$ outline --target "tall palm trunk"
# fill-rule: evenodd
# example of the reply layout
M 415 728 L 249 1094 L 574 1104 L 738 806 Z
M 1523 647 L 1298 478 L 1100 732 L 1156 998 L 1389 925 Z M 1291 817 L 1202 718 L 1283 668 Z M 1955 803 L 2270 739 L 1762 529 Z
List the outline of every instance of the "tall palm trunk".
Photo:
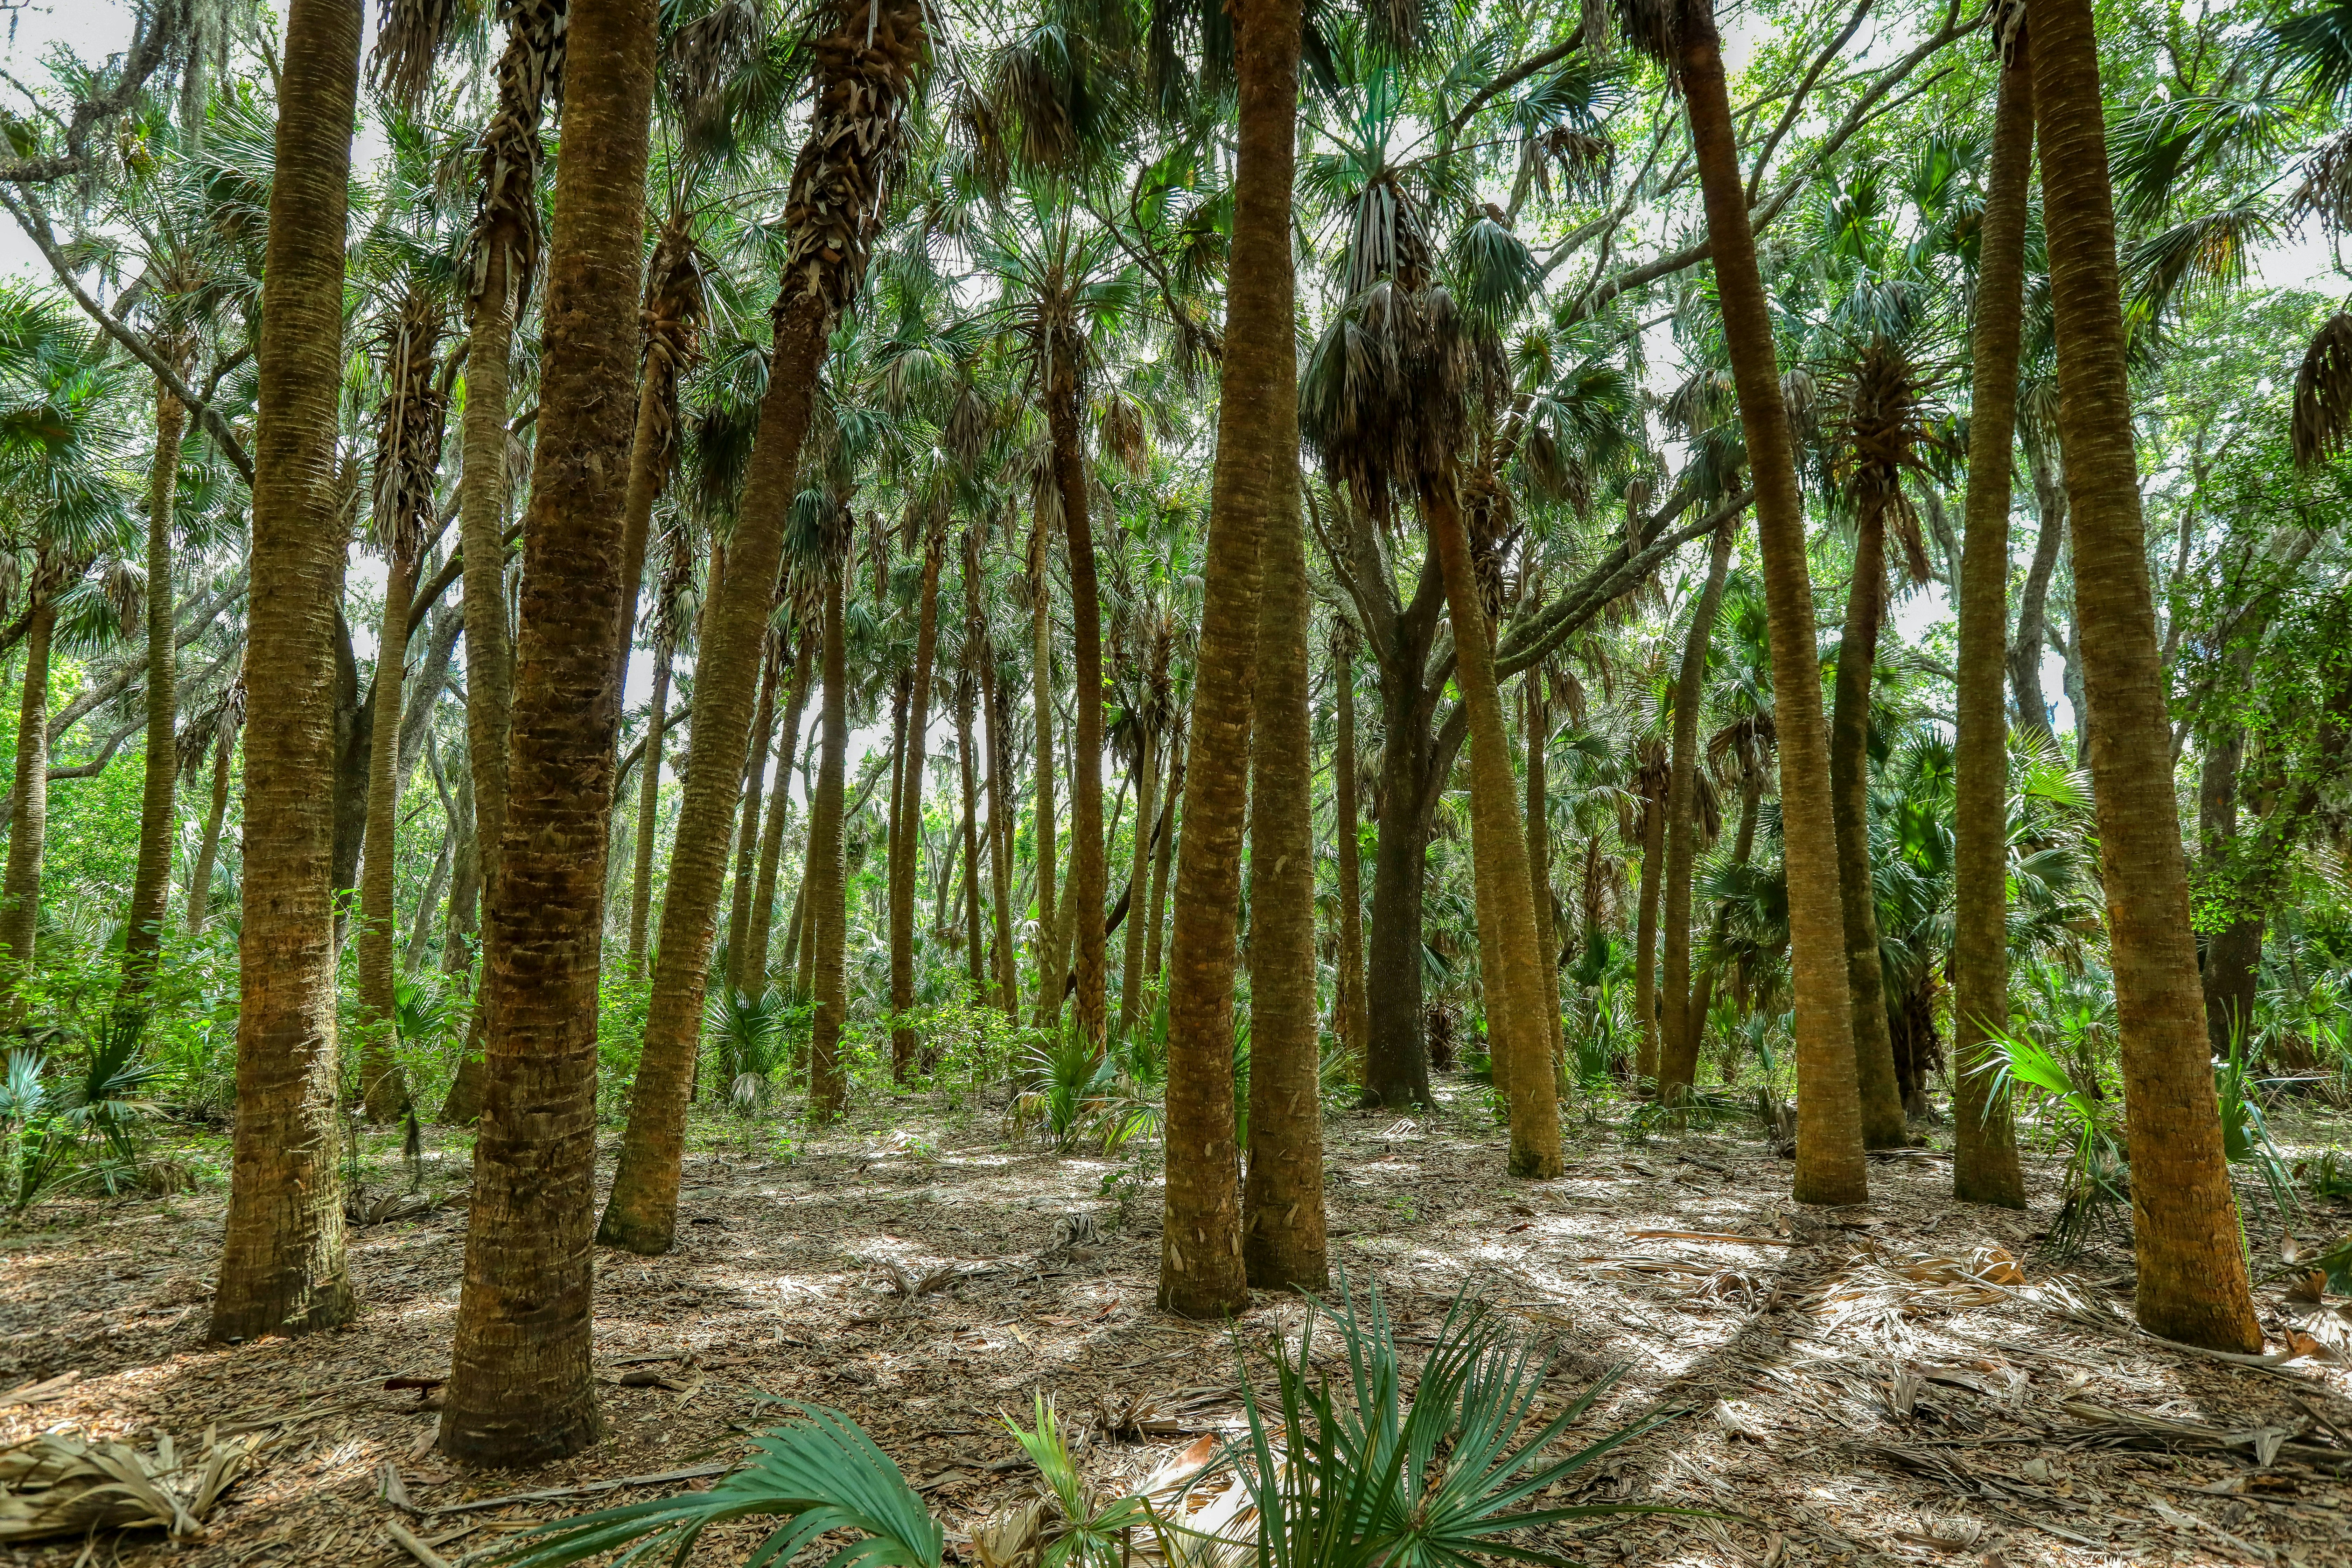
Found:
M 1183 735 L 1180 728 L 1170 736 L 1171 753 L 1161 810 L 1166 823 L 1157 845 L 1150 892 L 1145 964 L 1148 980 L 1155 985 L 1160 982 L 1166 938 L 1166 900 L 1172 870 L 1177 827 L 1176 805 L 1183 797 L 1185 775 Z
M 814 642 L 803 630 L 780 741 L 776 749 L 776 778 L 761 844 L 754 894 L 739 970 L 744 988 L 757 992 L 765 988 L 776 891 L 783 839 L 790 815 L 791 799 L 788 785 L 799 742 L 800 729 L 816 663 Z
M 903 1083 L 916 1068 L 918 1035 L 907 1019 L 915 1005 L 914 910 L 921 824 L 931 681 L 937 645 L 937 603 L 944 536 L 938 530 L 926 530 L 919 604 L 917 645 L 898 803 L 893 813 L 900 835 L 892 850 L 889 870 L 889 931 L 891 972 L 893 1077 Z
M 472 963 L 478 928 L 478 906 L 481 889 L 479 866 L 478 827 L 474 815 L 470 768 L 458 773 L 455 795 L 457 840 L 441 956 L 441 970 L 446 976 L 462 973 Z
M 1530 882 L 1502 703 L 1495 675 L 1493 643 L 1471 556 L 1467 530 L 1450 479 L 1423 496 L 1423 514 L 1435 540 L 1454 636 L 1457 682 L 1467 711 L 1471 754 L 1473 848 L 1480 879 L 1492 885 L 1486 907 L 1497 927 L 1494 942 L 1501 961 L 1499 973 L 1487 977 L 1491 1039 L 1497 983 L 1502 994 L 1503 1039 L 1493 1047 L 1498 1073 L 1507 1083 L 1511 1140 L 1509 1168 L 1514 1175 L 1544 1179 L 1559 1175 L 1563 1164 L 1556 1091 L 1549 1058 L 1549 1041 L 1538 1011 L 1541 973 L 1549 955 L 1538 952 Z
M 761 809 L 764 780 L 774 741 L 776 698 L 785 662 L 783 646 L 772 626 L 768 630 L 761 655 L 759 689 L 742 779 L 734 871 L 730 900 L 727 985 L 736 990 L 756 989 L 756 974 L 748 978 L 742 961 L 748 938 L 762 822 Z
M 2030 44 L 2021 27 L 2003 54 L 1979 242 L 1963 567 L 1959 588 L 1955 770 L 1956 902 L 1953 975 L 1954 1195 L 1961 1200 L 2021 1209 L 2025 1201 L 2011 1107 L 1990 1094 L 1989 1035 L 2009 1027 L 2006 912 L 2007 839 L 2007 724 L 2003 705 L 2013 451 L 2022 313 L 2024 239 L 2032 169 L 2033 110 Z
M 1865 1201 L 1869 1185 L 1862 1140 L 1825 735 L 1820 701 L 1816 637 L 1802 508 L 1767 300 L 1758 266 L 1717 26 L 1707 0 L 1696 0 L 1683 14 L 1676 69 L 1685 99 L 1727 341 L 1756 494 L 1756 515 L 1764 571 L 1780 754 L 1799 1078 L 1798 1158 L 1793 1189 L 1799 1202 L 1837 1205 Z
M 1152 853 L 1160 809 L 1160 737 L 1154 725 L 1144 724 L 1139 743 L 1138 811 L 1131 847 L 1122 966 L 1118 1030 L 1122 1038 L 1129 1038 L 1142 1013 L 1142 1002 L 1147 985 L 1144 964 L 1148 892 Z
M 1564 1037 L 1556 965 L 1548 959 L 1557 947 L 1552 917 L 1551 878 L 1551 841 L 1546 757 L 1549 734 L 1549 715 L 1544 694 L 1541 668 L 1528 672 L 1525 685 L 1526 805 L 1525 827 L 1537 950 L 1544 961 L 1538 964 L 1536 1003 L 1548 1062 L 1557 1064 L 1562 1057 Z
M 976 679 L 969 667 L 959 672 L 954 693 L 957 734 L 958 769 L 962 806 L 961 830 L 968 994 L 974 1005 L 984 1004 L 987 984 L 983 931 L 984 920 L 979 873 L 978 784 L 973 723 Z
M 841 1 L 830 14 L 831 34 L 817 39 L 816 101 L 811 130 L 794 170 L 785 218 L 790 248 L 777 307 L 770 376 L 724 573 L 711 597 L 701 649 L 684 792 L 665 899 L 643 1053 L 613 1188 L 598 1236 L 604 1243 L 652 1255 L 668 1249 L 674 1231 L 682 1139 L 737 786 L 746 761 L 754 683 L 821 362 L 834 324 L 862 286 L 866 261 L 899 163 L 913 75 L 928 48 L 923 13 L 915 0 Z M 827 722 L 837 710 L 831 647 L 827 647 Z
M 490 1018 L 466 1262 L 438 1447 L 457 1460 L 514 1468 L 577 1452 L 601 1429 L 592 1366 L 598 999 L 625 616 L 620 571 L 634 401 L 611 393 L 630 384 L 639 350 L 637 324 L 610 302 L 636 297 L 657 17 L 654 0 L 578 0 L 568 23 L 565 109 L 548 275 L 538 437 L 526 523 L 508 809 L 489 900 L 492 943 L 485 981 Z
M 1703 708 L 1708 649 L 1737 535 L 1736 526 L 1727 523 L 1712 537 L 1706 581 L 1692 616 L 1675 686 L 1670 780 L 1664 811 L 1664 1027 L 1659 1082 L 1661 1099 L 1670 1103 L 1695 1086 L 1704 1014 L 1692 1009 L 1691 964 L 1692 884 L 1696 859 L 1698 729 Z
M 2060 380 L 2059 413 L 2074 554 L 2076 610 L 2089 711 L 2084 728 L 2095 799 L 2123 1063 L 2134 1212 L 2137 1319 L 2152 1333 L 2210 1348 L 2250 1352 L 2261 1350 L 2210 1068 L 2171 763 L 2165 673 L 2158 652 L 2133 434 L 2095 34 L 2089 0 L 2037 0 L 2032 13 L 2032 51 Z
M 1081 1036 L 1099 1052 L 1108 1037 L 1107 924 L 1108 848 L 1102 808 L 1103 692 L 1099 594 L 1080 414 L 1080 375 L 1075 353 L 1058 367 L 1046 400 L 1071 584 L 1073 635 L 1073 675 L 1072 869 L 1076 1021 Z
M 1751 770 L 1742 784 L 1740 814 L 1730 862 L 1734 868 L 1744 868 L 1750 860 L 1761 793 L 1761 772 Z M 1699 971 L 1692 991 L 1688 1015 L 1688 1033 L 1694 1053 L 1705 1029 L 1713 1004 L 1716 972 L 1712 967 Z M 1714 926 L 1718 941 L 1727 927 L 1727 910 L 1718 910 Z
M 1358 792 L 1360 770 L 1357 753 L 1354 689 L 1356 638 L 1352 622 L 1335 616 L 1331 630 L 1330 655 L 1335 697 L 1334 795 L 1339 898 L 1339 973 L 1335 1002 L 1335 1029 L 1360 1083 L 1364 1075 L 1368 1026 L 1364 969 L 1364 943 Z
M 1886 1012 L 1869 835 L 1868 733 L 1876 649 L 1885 599 L 1885 516 L 1880 506 L 1865 505 L 1858 521 L 1853 573 L 1837 666 L 1830 736 L 1830 768 L 1860 1110 L 1864 1148 L 1899 1148 L 1908 1140 Z
M 49 586 L 37 582 L 24 640 L 26 660 L 19 698 L 18 727 L 5 888 L 0 888 L 0 971 L 9 990 L 21 984 L 35 960 L 42 867 L 46 844 L 48 757 L 47 719 L 50 653 L 57 615 Z
M 996 662 L 981 593 L 979 540 L 976 532 L 968 532 L 964 548 L 968 647 L 975 647 L 984 728 L 983 738 L 997 990 L 999 1002 L 1008 1019 L 1018 1019 L 1017 961 L 1012 940 L 1012 891 L 1011 819 L 1002 773 L 1003 726 L 996 682 Z
M 825 567 L 823 592 L 823 689 L 819 772 L 811 810 L 808 870 L 804 886 L 811 993 L 817 1004 L 811 1048 L 809 1104 L 812 1117 L 821 1121 L 837 1119 L 845 1106 L 845 1078 L 838 1049 L 847 1008 L 844 976 L 845 924 L 843 850 L 845 775 L 847 738 L 843 592 L 838 564 Z
M 209 806 L 190 884 L 185 919 L 187 934 L 191 939 L 202 935 L 208 918 L 212 887 L 221 837 L 231 794 L 232 762 L 236 735 L 235 727 L 224 722 L 216 741 Z
M 388 573 L 374 679 L 368 798 L 368 825 L 363 842 L 358 961 L 361 1010 L 360 1073 L 363 1106 L 369 1121 L 385 1124 L 397 1119 L 407 1103 L 407 1090 L 391 1037 L 395 1003 L 395 876 L 398 815 L 396 750 L 402 708 L 408 614 L 418 571 L 415 555 L 397 551 Z
M 2052 734 L 2052 717 L 2041 679 L 2047 631 L 2048 592 L 2067 532 L 2067 492 L 2060 455 L 2051 449 L 2053 443 L 2047 437 L 2025 443 L 2034 486 L 2039 527 L 2034 552 L 2020 592 L 2016 628 L 2006 650 L 2007 668 L 2019 730 L 2047 738 Z
M 1292 226 L 1301 26 L 1299 0 L 1271 0 L 1244 6 L 1234 18 L 1238 124 L 1226 326 L 1199 642 L 1189 732 L 1194 764 L 1185 783 L 1169 978 L 1165 1145 L 1169 1155 L 1158 1300 L 1163 1310 L 1193 1318 L 1223 1316 L 1246 1305 L 1232 1066 L 1234 979 L 1261 584 L 1261 539 L 1298 483 Z
M 436 916 L 450 877 L 456 847 L 454 828 L 446 826 L 425 887 L 413 914 L 410 933 L 401 957 L 401 973 L 413 973 L 425 961 Z
M 160 947 L 172 877 L 178 758 L 174 742 L 177 700 L 176 644 L 173 610 L 173 531 L 176 474 L 186 411 L 176 397 L 159 384 L 156 391 L 154 450 L 148 496 L 146 619 L 147 668 L 145 756 L 137 862 L 125 932 L 123 975 L 126 990 L 142 989 Z
M 335 956 L 332 907 L 334 630 L 345 530 L 338 514 L 335 453 L 343 343 L 344 237 L 362 17 L 359 0 L 292 0 L 284 28 L 257 364 L 259 389 L 252 495 L 240 978 L 231 1190 L 209 1336 L 223 1341 L 328 1330 L 356 1310 L 348 1278 L 338 1150 Z M 20 733 L 20 750 L 38 743 L 38 724 Z M 10 921 L 30 915 L 29 904 L 11 899 Z M 11 842 L 11 894 L 18 846 Z
M 1641 805 L 1642 863 L 1636 900 L 1635 1010 L 1639 1031 L 1635 1072 L 1639 1093 L 1653 1094 L 1660 1088 L 1661 1058 L 1657 993 L 1657 933 L 1664 868 L 1669 761 L 1657 753 L 1658 742 L 1653 735 L 1640 742 L 1644 754 L 1637 787 Z
M 1313 788 L 1307 627 L 1312 615 L 1296 465 L 1277 472 L 1263 523 L 1250 833 L 1252 1025 L 1248 1155 L 1244 1199 L 1244 1258 L 1248 1282 L 1259 1289 L 1318 1291 L 1328 1284 L 1318 1032 Z M 1149 835 L 1151 813 L 1147 808 L 1137 816 L 1138 865 Z
M 667 706 L 672 672 L 673 648 L 669 638 L 662 637 L 657 644 L 644 756 L 640 763 L 639 799 L 634 858 L 627 957 L 631 971 L 643 973 L 651 909 L 653 868 L 658 817 L 660 773 L 667 726 Z
M 1031 572 L 1033 623 L 1033 692 L 1036 755 L 1034 791 L 1034 855 L 1037 919 L 1035 963 L 1038 989 L 1032 1026 L 1049 1031 L 1057 1031 L 1064 988 L 1057 921 L 1055 868 L 1055 771 L 1051 685 L 1051 579 L 1046 532 L 1041 521 L 1033 536 Z

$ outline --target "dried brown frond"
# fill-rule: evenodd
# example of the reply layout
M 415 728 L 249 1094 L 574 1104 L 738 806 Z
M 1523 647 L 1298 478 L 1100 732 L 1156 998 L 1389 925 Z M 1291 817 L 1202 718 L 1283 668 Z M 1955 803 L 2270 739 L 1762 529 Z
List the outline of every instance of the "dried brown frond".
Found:
M 482 136 L 477 214 L 469 239 L 472 291 L 478 296 L 488 284 L 490 258 L 503 252 L 518 300 L 528 297 L 543 242 L 536 195 L 542 153 L 540 133 L 545 110 L 551 100 L 560 100 L 569 0 L 517 0 L 507 12 L 508 37 L 496 68 L 497 100 Z
M 789 242 L 779 311 L 789 310 L 799 297 L 814 295 L 835 315 L 846 309 L 861 287 L 872 247 L 887 215 L 888 191 L 905 161 L 907 123 L 919 74 L 929 58 L 929 44 L 921 0 L 833 0 L 830 30 L 813 41 L 816 96 L 808 135 L 793 169 L 784 216 Z
M 372 79 L 378 90 L 406 112 L 415 113 L 421 108 L 431 89 L 436 60 L 464 9 L 462 0 L 385 0 L 373 51 Z
M 2324 323 L 2313 339 L 2297 374 L 2290 441 L 2297 467 L 2309 468 L 2337 455 L 2352 430 L 2352 314 L 2339 311 Z
M 2304 179 L 2291 201 L 2288 216 L 2293 219 L 2306 214 L 2317 216 L 2328 228 L 2338 233 L 2352 229 L 2352 130 L 2333 135 L 2322 142 L 2305 164 Z
M 1097 405 L 1097 422 L 1101 448 L 1131 475 L 1139 476 L 1149 470 L 1150 457 L 1148 421 L 1144 408 L 1132 398 L 1119 392 L 1108 392 Z
M 379 405 L 373 521 L 376 542 L 391 561 L 413 563 L 422 552 L 440 465 L 448 400 L 437 375 L 437 352 L 445 324 L 440 300 L 420 284 L 411 284 L 396 314 L 383 325 L 379 340 L 384 393 Z

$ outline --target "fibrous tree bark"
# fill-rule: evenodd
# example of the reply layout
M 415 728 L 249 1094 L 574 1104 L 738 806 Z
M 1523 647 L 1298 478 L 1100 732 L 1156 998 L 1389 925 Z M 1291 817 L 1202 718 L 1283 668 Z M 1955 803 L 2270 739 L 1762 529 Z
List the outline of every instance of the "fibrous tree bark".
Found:
M 1697 848 L 1698 744 L 1708 651 L 1737 535 L 1735 527 L 1725 527 L 1711 542 L 1706 579 L 1694 606 L 1675 686 L 1669 781 L 1664 813 L 1663 989 L 1664 1001 L 1659 1085 L 1661 1099 L 1669 1102 L 1694 1088 L 1706 1013 L 1692 1008 L 1692 885 Z

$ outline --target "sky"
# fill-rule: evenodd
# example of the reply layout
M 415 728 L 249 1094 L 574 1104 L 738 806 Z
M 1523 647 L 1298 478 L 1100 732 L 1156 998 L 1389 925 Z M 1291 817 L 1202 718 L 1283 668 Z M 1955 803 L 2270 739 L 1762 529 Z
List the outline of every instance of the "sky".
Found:
M 87 58 L 118 53 L 128 45 L 131 11 L 121 0 L 29 0 L 9 12 L 0 56 L 11 76 L 32 80 L 47 49 L 61 42 Z M 2343 290 L 2325 240 L 2315 225 L 2255 253 L 2252 281 L 2264 288 L 2306 287 L 2326 294 Z M 1894 628 L 1906 640 L 1916 641 L 1937 622 L 1951 618 L 1951 605 L 1939 584 L 1909 593 L 1894 607 Z M 46 280 L 47 265 L 29 240 L 11 224 L 0 225 L 0 275 Z M 1744 16 L 1735 19 L 1727 36 L 1727 64 L 1735 75 L 1746 63 L 1756 36 L 1754 25 Z M 2044 658 L 2043 685 L 2063 729 L 2073 722 L 2063 688 L 2063 662 L 2053 654 Z M 652 655 L 640 649 L 632 660 L 625 701 L 635 707 L 650 700 Z M 887 741 L 886 727 L 877 726 L 853 735 L 850 763 L 852 777 L 866 752 Z M 933 758 L 952 752 L 953 727 L 942 719 L 934 722 L 929 750 Z M 1853 58 L 1865 60 L 1886 51 L 1874 24 L 1853 50 Z M 382 565 L 364 555 L 354 563 L 362 576 L 381 585 Z M 359 633 L 362 657 L 371 655 L 372 635 Z M 286 0 L 276 0 L 282 19 Z

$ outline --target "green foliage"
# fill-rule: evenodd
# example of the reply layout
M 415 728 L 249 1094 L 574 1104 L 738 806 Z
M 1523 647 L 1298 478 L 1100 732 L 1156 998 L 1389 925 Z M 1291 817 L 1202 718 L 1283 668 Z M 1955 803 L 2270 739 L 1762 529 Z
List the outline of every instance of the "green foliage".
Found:
M 1995 1036 L 1993 1051 L 1977 1070 L 1990 1074 L 1991 1099 L 2015 1095 L 2038 1106 L 2051 1142 L 2067 1149 L 2063 1202 L 2051 1232 L 2052 1249 L 2063 1257 L 2080 1250 L 2126 1196 L 2128 1179 L 2120 1136 L 2105 1094 L 2095 1079 L 2048 1047 L 2022 1032 Z

